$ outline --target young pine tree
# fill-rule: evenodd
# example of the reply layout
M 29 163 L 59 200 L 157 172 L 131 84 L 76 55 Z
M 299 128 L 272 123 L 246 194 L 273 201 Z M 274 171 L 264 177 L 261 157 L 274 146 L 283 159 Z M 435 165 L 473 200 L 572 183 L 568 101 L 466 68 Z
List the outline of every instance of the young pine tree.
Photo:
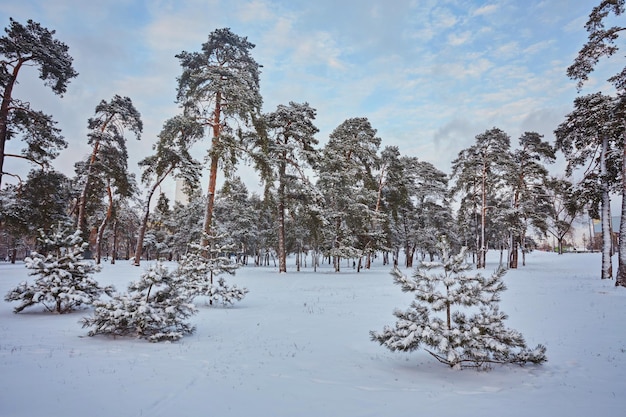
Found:
M 224 273 L 234 275 L 236 270 L 240 265 L 229 258 L 228 253 L 235 250 L 231 245 L 223 246 L 216 243 L 221 237 L 207 236 L 206 240 L 210 243 L 206 246 L 198 245 L 190 245 L 190 252 L 182 258 L 177 272 L 185 283 L 187 290 L 191 297 L 202 296 L 207 297 L 210 304 L 217 300 L 223 305 L 231 304 L 244 298 L 248 292 L 248 288 L 240 288 L 235 285 L 229 287 L 223 277 L 219 277 L 216 282 L 215 278 Z
M 83 327 L 92 327 L 88 335 L 106 334 L 116 336 L 133 336 L 155 342 L 166 340 L 175 341 L 196 330 L 186 320 L 197 311 L 192 302 L 192 297 L 186 289 L 181 276 L 174 271 L 170 271 L 159 262 L 149 268 L 141 277 L 139 281 L 130 283 L 127 293 L 114 295 L 111 300 L 94 302 L 95 311 L 92 317 L 86 317 L 81 320 Z
M 94 303 L 103 293 L 112 294 L 113 287 L 100 287 L 91 275 L 100 270 L 98 266 L 89 261 L 84 261 L 82 255 L 87 245 L 83 242 L 79 231 L 69 235 L 67 230 L 58 226 L 47 235 L 41 230 L 40 243 L 46 254 L 33 252 L 31 256 L 25 259 L 26 268 L 33 270 L 28 275 L 38 276 L 33 284 L 22 282 L 5 296 L 6 301 L 19 301 L 20 303 L 13 311 L 17 313 L 28 307 L 41 303 L 48 311 L 58 313 L 67 313 L 84 304 L 88 305 Z
M 466 255 L 465 248 L 456 255 L 451 255 L 449 243 L 443 238 L 438 245 L 442 255 L 440 262 L 421 263 L 412 277 L 407 277 L 396 269 L 392 272 L 395 283 L 401 285 L 403 292 L 415 292 L 415 300 L 407 311 L 396 310 L 394 314 L 398 319 L 394 328 L 387 326 L 380 332 L 370 332 L 372 339 L 392 350 L 411 351 L 425 345 L 425 350 L 441 362 L 455 368 L 470 367 L 484 367 L 491 363 L 511 363 L 524 364 L 528 362 L 539 364 L 546 361 L 545 346 L 539 345 L 531 350 L 527 348 L 523 336 L 518 332 L 504 326 L 505 314 L 499 310 L 500 293 L 506 289 L 501 279 L 506 270 L 500 269 L 489 277 L 466 273 L 473 267 L 464 261 Z M 437 270 L 429 276 L 428 271 Z

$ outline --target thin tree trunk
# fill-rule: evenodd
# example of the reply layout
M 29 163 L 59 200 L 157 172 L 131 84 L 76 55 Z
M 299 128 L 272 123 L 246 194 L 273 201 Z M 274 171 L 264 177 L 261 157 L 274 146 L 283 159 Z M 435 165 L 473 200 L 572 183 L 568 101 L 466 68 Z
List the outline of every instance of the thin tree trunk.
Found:
M 278 247 L 279 269 L 279 273 L 287 272 L 286 263 L 285 227 L 285 189 L 284 178 L 286 170 L 286 164 L 284 161 L 286 157 L 285 151 L 283 153 L 283 161 L 281 161 L 279 169 L 278 202 Z
M 518 268 L 518 253 L 519 249 L 518 245 L 518 241 L 514 235 L 512 235 L 511 244 L 511 249 L 509 268 L 514 269 Z
M 620 230 L 620 234 L 618 256 L 618 269 L 616 279 L 616 286 L 621 286 L 626 287 L 626 132 L 624 132 L 624 137 L 622 147 L 623 148 L 622 155 L 622 169 L 621 173 L 622 179 L 622 200 Z
M 88 166 L 84 185 L 80 195 L 78 204 L 77 223 L 76 227 L 79 232 L 84 233 L 86 217 L 86 208 L 87 194 L 89 189 L 91 176 L 92 176 L 92 168 L 96 160 L 100 145 L 98 140 L 94 145 L 91 157 L 90 157 Z
M 602 237 L 603 241 L 602 252 L 602 264 L 601 279 L 612 279 L 612 248 L 610 198 L 609 191 L 603 179 L 602 189 L 601 213 L 602 219 Z M 602 140 L 601 163 L 601 178 L 605 177 L 607 173 L 607 168 L 606 164 L 608 148 L 608 136 L 605 135 Z
M 170 169 L 163 175 L 157 180 L 150 190 L 147 197 L 147 201 L 144 210 L 144 214 L 140 228 L 138 234 L 138 238 L 135 251 L 135 255 L 133 265 L 139 266 L 142 253 L 144 239 L 147 228 L 149 217 L 150 206 L 151 200 L 153 196 L 157 189 L 165 178 L 171 173 L 172 169 Z
M 92 172 L 92 168 L 96 161 L 100 146 L 100 142 L 101 141 L 97 140 L 94 145 L 91 157 L 90 157 L 84 186 L 80 196 L 78 210 L 77 229 L 82 233 L 85 226 L 84 224 L 86 220 L 86 203 Z M 104 122 L 100 130 L 101 133 L 105 131 L 108 125 L 111 121 L 115 115 L 110 115 L 108 119 Z
M 117 236 L 118 232 L 118 221 L 114 219 L 113 228 L 113 248 L 111 256 L 111 264 L 115 264 L 117 254 L 118 244 L 118 240 Z
M 481 222 L 481 229 L 480 248 L 479 259 L 477 267 L 479 268 L 485 268 L 486 254 L 485 232 L 486 226 L 486 213 L 487 209 L 486 204 L 486 165 L 487 164 L 483 163 L 482 182 L 482 191 L 481 189 L 482 197 Z
M 112 215 L 113 207 L 113 197 L 111 188 L 109 183 L 106 188 L 108 197 L 109 203 L 106 214 L 101 224 L 98 229 L 96 243 L 96 264 L 101 264 L 101 247 L 104 231 Z
M 135 252 L 133 264 L 135 266 L 139 266 L 143 248 L 143 244 L 147 228 L 147 224 L 149 219 L 149 207 L 151 198 L 153 194 L 154 188 L 148 195 L 146 205 L 144 209 L 144 213 L 141 225 L 138 233 L 138 237 Z

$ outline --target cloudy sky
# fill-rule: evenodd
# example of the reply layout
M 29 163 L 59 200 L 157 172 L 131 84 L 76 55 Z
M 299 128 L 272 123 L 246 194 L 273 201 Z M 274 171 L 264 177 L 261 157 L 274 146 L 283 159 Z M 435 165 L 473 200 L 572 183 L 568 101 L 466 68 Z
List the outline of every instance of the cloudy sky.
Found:
M 350 117 L 367 117 L 382 139 L 382 146 L 397 145 L 403 154 L 416 156 L 449 173 L 451 160 L 463 149 L 473 144 L 476 135 L 496 126 L 510 134 L 513 144 L 524 131 L 536 131 L 552 141 L 554 129 L 571 109 L 575 95 L 598 91 L 610 92 L 604 80 L 613 72 L 611 61 L 605 61 L 581 93 L 577 93 L 575 82 L 566 77 L 566 70 L 586 40 L 584 25 L 591 10 L 600 0 L 313 0 L 106 0 L 90 2 L 79 0 L 25 0 L 0 3 L 0 21 L 5 28 L 11 17 L 24 24 L 29 18 L 56 32 L 57 38 L 67 44 L 79 76 L 72 81 L 63 99 L 56 96 L 43 86 L 32 69 L 22 74 L 15 96 L 54 116 L 70 145 L 56 161 L 56 168 L 73 176 L 73 162 L 89 153 L 86 145 L 87 121 L 98 102 L 118 94 L 130 97 L 141 114 L 145 125 L 142 141 L 129 143 L 132 165 L 149 154 L 164 121 L 180 112 L 175 101 L 176 80 L 181 71 L 176 53 L 199 51 L 211 31 L 225 26 L 256 45 L 251 54 L 262 67 L 261 88 L 265 112 L 292 101 L 307 102 L 317 110 L 318 139 L 323 145 L 334 128 Z M 6 161 L 5 169 L 18 172 L 20 161 Z M 255 178 L 245 180 L 254 189 Z

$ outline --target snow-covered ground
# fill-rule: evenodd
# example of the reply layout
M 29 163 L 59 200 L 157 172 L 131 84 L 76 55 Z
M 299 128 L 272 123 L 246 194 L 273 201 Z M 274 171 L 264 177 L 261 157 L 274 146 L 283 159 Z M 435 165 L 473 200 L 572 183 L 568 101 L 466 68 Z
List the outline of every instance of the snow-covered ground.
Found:
M 509 316 L 507 325 L 523 333 L 529 346 L 545 343 L 549 362 L 540 366 L 494 366 L 491 371 L 453 370 L 439 363 L 426 352 L 394 353 L 369 340 L 369 332 L 394 323 L 393 308 L 406 308 L 412 298 L 392 282 L 388 267 L 375 263 L 373 269 L 356 273 L 351 267 L 338 274 L 327 271 L 278 274 L 276 268 L 245 267 L 226 280 L 251 290 L 244 300 L 230 308 L 204 306 L 204 300 L 197 300 L 200 312 L 191 319 L 198 326 L 194 334 L 174 343 L 153 343 L 129 338 L 88 337 L 78 322 L 89 310 L 65 315 L 46 314 L 37 307 L 13 315 L 14 304 L 0 301 L 0 417 L 64 416 L 171 416 L 397 416 L 625 416 L 626 408 L 626 289 L 614 287 L 614 281 L 600 281 L 600 254 L 556 254 L 537 252 L 528 255 L 527 266 L 509 272 L 504 279 L 508 287 L 500 306 Z M 101 284 L 112 284 L 124 292 L 129 281 L 137 279 L 146 265 L 138 268 L 120 261 L 95 276 Z M 0 267 L 0 296 L 25 279 L 32 281 L 23 265 L 2 263 Z M 486 272 L 492 271 L 497 264 L 491 263 Z

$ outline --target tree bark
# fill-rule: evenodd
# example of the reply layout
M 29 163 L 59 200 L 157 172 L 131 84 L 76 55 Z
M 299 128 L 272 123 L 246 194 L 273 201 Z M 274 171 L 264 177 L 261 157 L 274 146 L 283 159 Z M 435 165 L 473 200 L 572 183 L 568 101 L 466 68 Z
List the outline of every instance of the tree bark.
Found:
M 113 241 L 111 259 L 110 263 L 113 265 L 115 263 L 117 255 L 118 243 L 118 221 L 114 219 L 113 228 Z
M 109 183 L 106 188 L 108 197 L 109 203 L 106 214 L 101 224 L 98 229 L 96 243 L 96 264 L 101 264 L 101 247 L 103 235 L 107 225 L 109 221 L 112 216 L 113 206 L 113 200 L 112 191 Z
M 219 91 L 216 94 L 216 100 L 213 121 L 213 133 L 210 166 L 209 181 L 207 195 L 207 204 L 205 213 L 204 226 L 203 230 L 206 235 L 202 239 L 202 246 L 206 246 L 208 244 L 208 240 L 207 236 L 211 235 L 213 211 L 217 180 L 217 173 L 219 161 L 219 155 L 216 149 L 219 144 L 219 139 L 221 132 L 221 126 L 220 121 L 221 117 L 222 95 Z
M 602 188 L 601 214 L 602 218 L 602 264 L 601 279 L 612 279 L 612 239 L 611 222 L 610 199 L 609 191 L 603 179 Z M 600 172 L 601 170 L 601 178 L 605 177 L 607 173 L 606 158 L 607 160 L 608 144 L 609 139 L 606 134 L 602 140 L 601 163 Z
M 626 287 L 626 132 L 624 132 L 622 148 L 622 165 L 621 169 L 622 183 L 622 200 L 619 242 L 618 259 L 618 269 L 616 279 L 616 286 Z
M 142 253 L 144 239 L 147 228 L 149 217 L 150 206 L 151 200 L 156 190 L 160 185 L 165 178 L 171 173 L 172 169 L 170 169 L 163 175 L 158 179 L 150 190 L 147 197 L 147 201 L 144 210 L 144 214 L 140 228 L 138 234 L 138 238 L 136 246 L 135 255 L 133 265 L 139 266 Z
M 480 249 L 477 268 L 485 268 L 486 254 L 485 232 L 486 224 L 486 213 L 487 209 L 486 204 L 486 178 L 487 172 L 486 168 L 486 163 L 483 163 L 482 180 L 482 191 L 481 189 L 482 197 L 481 223 Z
M 2 97 L 2 102 L 0 106 L 0 189 L 2 185 L 2 180 L 6 142 L 8 138 L 8 121 L 13 88 L 16 82 L 19 71 L 23 64 L 24 60 L 18 60 L 8 81 Z
M 92 173 L 92 168 L 96 161 L 100 146 L 100 142 L 99 140 L 95 142 L 91 156 L 89 160 L 89 164 L 87 170 L 85 182 L 84 186 L 79 199 L 78 211 L 77 228 L 83 234 L 85 226 L 86 214 L 85 210 L 86 208 L 87 195 L 89 188 L 90 184 L 90 180 Z M 111 121 L 115 115 L 110 115 L 108 119 L 104 122 L 99 132 L 104 132 L 108 125 Z
M 287 155 L 283 151 L 282 160 L 279 165 L 278 204 L 278 247 L 279 269 L 279 273 L 287 272 L 286 263 L 285 225 L 285 182 L 286 164 L 285 160 Z

